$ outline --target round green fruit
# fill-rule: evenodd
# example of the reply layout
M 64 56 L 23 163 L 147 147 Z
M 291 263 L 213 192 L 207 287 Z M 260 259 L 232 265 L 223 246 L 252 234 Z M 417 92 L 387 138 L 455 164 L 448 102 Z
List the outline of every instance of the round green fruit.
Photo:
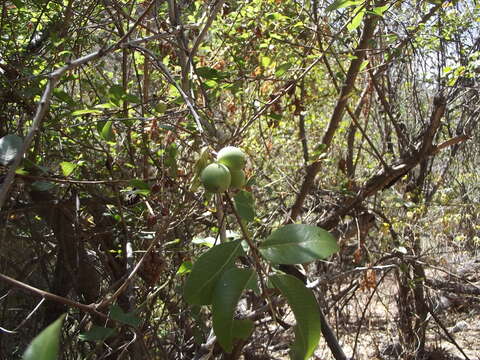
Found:
M 246 163 L 246 157 L 243 151 L 236 147 L 231 146 L 227 146 L 219 151 L 217 155 L 217 161 L 222 164 L 226 166 L 231 170 L 242 170 Z
M 245 174 L 243 170 L 232 170 L 230 171 L 231 177 L 231 181 L 230 188 L 233 189 L 240 189 L 244 187 L 246 182 Z
M 225 192 L 229 187 L 231 183 L 231 175 L 229 169 L 225 165 L 216 163 L 212 163 L 204 168 L 201 173 L 200 178 L 201 182 L 207 191 L 215 193 Z

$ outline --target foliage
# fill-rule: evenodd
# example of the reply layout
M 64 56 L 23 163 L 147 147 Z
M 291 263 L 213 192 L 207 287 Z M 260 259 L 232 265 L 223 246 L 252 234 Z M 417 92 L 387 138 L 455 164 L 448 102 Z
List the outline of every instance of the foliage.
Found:
M 286 354 L 274 347 L 295 334 L 290 356 L 295 359 L 312 358 L 323 330 L 327 336 L 320 342 L 336 359 L 347 358 L 339 344 L 349 339 L 347 313 L 358 288 L 372 292 L 372 299 L 391 269 L 396 283 L 399 338 L 407 351 L 419 351 L 427 345 L 427 296 L 422 289 L 433 275 L 429 266 L 444 267 L 442 251 L 471 256 L 480 244 L 478 197 L 479 135 L 479 5 L 471 1 L 278 1 L 184 1 L 8 0 L 0 3 L 0 273 L 19 280 L 16 284 L 1 278 L 2 302 L 0 356 L 18 360 L 41 325 L 44 329 L 68 311 L 60 352 L 64 358 L 181 358 L 262 355 L 278 358 Z M 245 187 L 211 195 L 201 186 L 201 172 L 227 145 L 241 148 L 246 156 Z M 337 322 L 335 334 L 319 320 Z M 32 293 L 47 299 L 37 308 L 36 297 Z M 360 332 L 366 312 L 357 317 Z M 356 339 L 351 356 L 359 357 Z M 21 286 L 28 294 L 13 291 Z

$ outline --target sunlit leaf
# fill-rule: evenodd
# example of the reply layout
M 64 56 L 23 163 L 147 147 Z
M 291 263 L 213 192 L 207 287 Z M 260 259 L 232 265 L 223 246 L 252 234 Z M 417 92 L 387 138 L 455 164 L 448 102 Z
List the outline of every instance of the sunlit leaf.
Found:
M 77 165 L 70 162 L 61 162 L 60 165 L 62 172 L 65 177 L 67 177 L 76 169 Z
M 107 141 L 114 141 L 115 139 L 115 137 L 112 126 L 112 121 L 107 121 L 103 126 L 100 133 L 101 137 Z
M 359 11 L 356 14 L 349 24 L 347 25 L 347 29 L 351 32 L 358 28 L 360 25 L 362 21 L 366 11 L 366 9 L 364 8 Z

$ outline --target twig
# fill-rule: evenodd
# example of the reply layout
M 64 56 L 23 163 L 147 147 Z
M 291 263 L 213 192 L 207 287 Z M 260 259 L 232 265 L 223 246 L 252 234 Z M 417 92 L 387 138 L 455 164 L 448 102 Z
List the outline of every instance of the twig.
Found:
M 426 306 L 428 307 L 428 311 L 434 319 L 435 321 L 443 331 L 448 338 L 452 344 L 454 344 L 456 348 L 460 351 L 465 358 L 466 360 L 470 360 L 470 359 L 459 345 L 440 320 L 436 314 L 432 310 L 430 306 Z
M 97 316 L 107 319 L 109 317 L 103 313 L 98 311 L 93 304 L 88 305 L 80 303 L 64 297 L 60 296 L 54 294 L 34 287 L 22 282 L 0 273 L 0 279 L 14 286 L 18 287 L 27 291 L 32 292 L 46 299 L 74 307 Z

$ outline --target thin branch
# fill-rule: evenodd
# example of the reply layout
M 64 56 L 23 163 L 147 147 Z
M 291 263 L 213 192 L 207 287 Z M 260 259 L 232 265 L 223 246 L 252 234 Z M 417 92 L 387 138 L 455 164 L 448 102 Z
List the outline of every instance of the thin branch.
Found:
M 81 310 L 106 319 L 109 317 L 101 312 L 97 311 L 93 304 L 88 305 L 80 303 L 64 297 L 60 296 L 54 294 L 34 287 L 22 282 L 0 273 L 0 279 L 14 286 L 22 289 L 36 294 L 46 299 L 63 304 L 68 306 L 77 308 Z

